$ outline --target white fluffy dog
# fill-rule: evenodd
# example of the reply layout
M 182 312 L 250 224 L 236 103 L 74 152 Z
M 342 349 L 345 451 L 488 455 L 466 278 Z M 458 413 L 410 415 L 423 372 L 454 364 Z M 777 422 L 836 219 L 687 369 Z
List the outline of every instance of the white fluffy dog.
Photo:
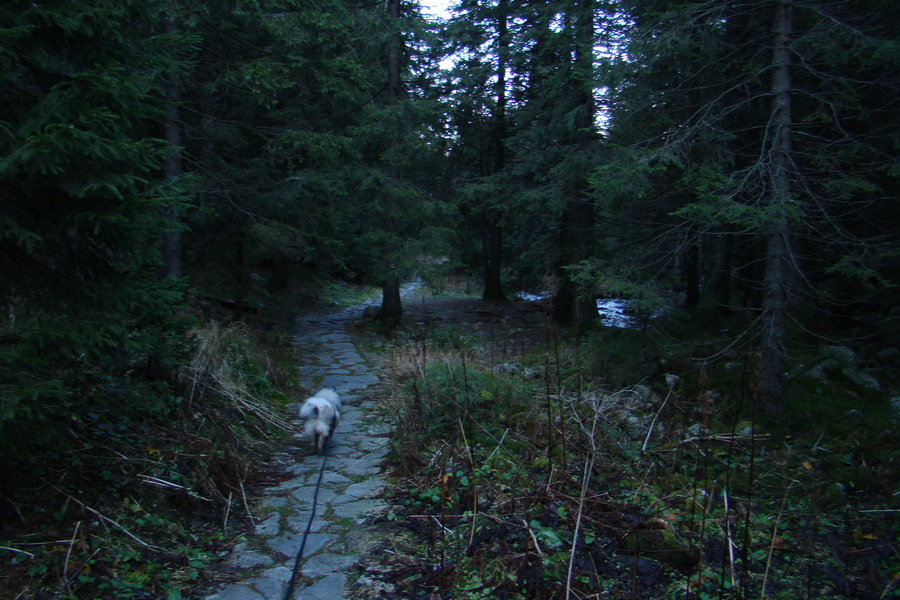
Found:
M 324 387 L 304 402 L 300 410 L 299 415 L 305 422 L 304 426 L 306 437 L 315 444 L 317 454 L 324 454 L 327 449 L 332 435 L 341 417 L 342 403 L 340 397 L 333 387 Z

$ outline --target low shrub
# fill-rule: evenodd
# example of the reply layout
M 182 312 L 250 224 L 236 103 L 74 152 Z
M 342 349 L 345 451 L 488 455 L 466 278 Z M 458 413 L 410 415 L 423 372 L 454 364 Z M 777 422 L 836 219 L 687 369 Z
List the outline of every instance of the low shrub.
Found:
M 180 371 L 165 382 L 141 380 L 136 373 L 116 378 L 89 369 L 68 382 L 68 394 L 74 399 L 66 411 L 53 416 L 53 435 L 37 436 L 28 443 L 28 451 L 7 452 L 2 463 L 2 508 L 9 517 L 0 524 L 0 554 L 10 558 L 0 572 L 0 596 L 12 598 L 181 598 L 190 589 L 204 587 L 213 571 L 207 567 L 236 534 L 234 524 L 243 518 L 250 485 L 257 479 L 253 457 L 266 450 L 262 440 L 274 440 L 286 427 L 278 411 L 296 377 L 284 349 L 240 324 L 208 322 L 190 332 L 192 353 Z M 32 426 L 48 426 L 49 416 Z

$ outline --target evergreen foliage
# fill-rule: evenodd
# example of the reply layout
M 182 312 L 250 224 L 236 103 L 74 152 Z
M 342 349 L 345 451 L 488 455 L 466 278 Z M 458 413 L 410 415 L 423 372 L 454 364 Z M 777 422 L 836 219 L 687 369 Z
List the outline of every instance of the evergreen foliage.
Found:
M 140 449 L 138 434 L 174 416 L 186 419 L 183 381 L 195 343 L 192 291 L 241 315 L 277 297 L 295 300 L 296 285 L 331 279 L 382 286 L 384 319 L 401 319 L 400 284 L 446 256 L 462 275 L 480 274 L 483 300 L 504 301 L 516 289 L 551 292 L 554 318 L 577 326 L 594 322 L 597 296 L 628 297 L 644 315 L 683 304 L 662 329 L 684 318 L 704 337 L 717 318 L 733 318 L 726 347 L 741 345 L 760 411 L 802 415 L 816 379 L 800 369 L 791 350 L 829 336 L 860 340 L 885 365 L 900 346 L 895 297 L 900 278 L 897 148 L 900 144 L 900 4 L 889 0 L 703 0 L 460 0 L 448 22 L 428 22 L 414 0 L 363 3 L 347 0 L 146 0 L 6 1 L 0 9 L 0 450 L 5 468 L 35 475 L 95 431 Z M 610 377 L 627 371 L 655 377 L 664 359 L 604 357 Z M 718 347 L 704 362 L 711 369 L 729 352 Z M 265 382 L 270 375 L 248 360 L 244 369 Z M 507 393 L 484 386 L 478 375 L 485 402 Z M 442 395 L 438 413 L 459 400 Z M 275 386 L 261 385 L 262 395 L 278 396 Z
M 186 182 L 162 182 L 156 175 L 167 150 L 154 129 L 161 112 L 159 74 L 174 60 L 172 46 L 189 42 L 157 36 L 161 29 L 156 6 L 105 2 L 52 5 L 17 2 L 6 5 L 0 14 L 6 41 L 1 55 L 5 101 L 0 113 L 2 127 L 0 267 L 2 286 L 3 324 L 0 372 L 3 399 L 0 420 L 4 450 L 27 451 L 29 443 L 52 440 L 71 414 L 84 411 L 90 402 L 81 392 L 101 380 L 127 382 L 144 374 L 162 376 L 173 368 L 183 353 L 185 324 L 177 314 L 185 299 L 182 284 L 159 277 L 160 258 L 157 241 L 167 225 L 165 211 L 186 201 Z
M 898 239 L 874 223 L 895 222 L 897 215 L 884 200 L 895 195 L 889 148 L 896 143 L 897 109 L 888 98 L 895 97 L 897 64 L 890 51 L 897 33 L 883 26 L 893 8 L 818 2 L 797 3 L 792 13 L 778 18 L 782 3 L 770 2 L 753 5 L 725 1 L 704 3 L 637 3 L 630 6 L 628 57 L 613 78 L 615 107 L 611 114 L 610 136 L 621 148 L 616 154 L 635 166 L 619 170 L 620 161 L 601 167 L 595 174 L 597 200 L 609 221 L 622 220 L 626 231 L 645 231 L 631 241 L 656 249 L 643 255 L 661 265 L 679 268 L 686 304 L 696 305 L 702 296 L 726 307 L 749 307 L 760 312 L 760 342 L 765 364 L 760 382 L 765 411 L 783 410 L 783 381 L 788 313 L 795 315 L 811 304 L 821 308 L 885 301 L 885 292 L 895 285 L 892 252 Z M 618 205 L 622 190 L 638 184 L 639 209 L 654 216 L 641 219 L 632 207 Z M 862 288 L 840 275 L 867 278 Z
M 587 200 L 587 175 L 596 163 L 603 147 L 595 125 L 596 105 L 593 98 L 596 23 L 606 17 L 606 11 L 592 2 L 500 3 L 460 3 L 458 15 L 448 30 L 460 55 L 455 71 L 450 74 L 454 89 L 451 96 L 453 124 L 458 135 L 451 157 L 455 164 L 458 181 L 456 188 L 462 213 L 468 218 L 465 239 L 481 239 L 480 248 L 471 248 L 464 240 L 460 245 L 470 263 L 478 258 L 487 275 L 501 261 L 507 277 L 532 290 L 553 279 L 560 319 L 572 320 L 572 307 L 577 295 L 562 267 L 592 256 L 594 249 L 593 203 Z M 498 284 L 485 277 L 485 297 L 499 297 L 489 291 Z

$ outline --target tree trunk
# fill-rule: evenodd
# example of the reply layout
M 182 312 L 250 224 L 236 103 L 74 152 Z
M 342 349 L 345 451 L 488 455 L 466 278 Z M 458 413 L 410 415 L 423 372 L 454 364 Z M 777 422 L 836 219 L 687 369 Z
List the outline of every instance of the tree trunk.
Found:
M 729 230 L 715 237 L 718 242 L 717 253 L 718 251 L 718 257 L 715 275 L 712 282 L 712 288 L 715 299 L 720 311 L 724 313 L 730 312 L 731 300 L 731 284 L 733 264 L 733 238 L 734 234 Z
M 501 275 L 502 229 L 486 214 L 485 219 L 483 242 L 484 246 L 484 286 L 482 299 L 486 301 L 494 301 L 503 302 L 507 300 L 502 288 Z
M 567 201 L 562 214 L 559 233 L 560 262 L 558 266 L 560 285 L 554 297 L 554 317 L 562 323 L 589 323 L 598 316 L 593 298 L 580 298 L 577 287 L 563 268 L 589 258 L 593 249 L 594 229 L 594 205 L 586 194 L 588 184 L 586 177 L 587 173 L 578 171 L 568 175 L 571 179 L 566 190 Z M 578 4 L 574 25 L 575 29 L 574 67 L 571 83 L 576 101 L 576 114 L 569 140 L 574 153 L 582 152 L 594 140 L 595 116 L 595 105 L 593 93 L 594 36 L 594 0 L 582 0 Z
M 164 119 L 164 136 L 168 147 L 166 159 L 163 166 L 163 174 L 165 179 L 170 180 L 177 178 L 182 174 L 181 129 L 179 109 L 179 104 L 181 100 L 181 85 L 174 73 L 169 80 L 167 92 L 167 107 Z M 171 208 L 166 211 L 165 217 L 174 224 L 171 229 L 167 229 L 163 235 L 163 246 L 162 250 L 166 276 L 178 278 L 183 276 L 183 241 L 181 227 L 181 218 L 175 208 Z M 174 23 L 169 22 L 167 26 L 167 33 L 174 33 L 176 29 Z
M 793 200 L 790 187 L 791 179 L 790 173 L 792 153 L 791 130 L 791 59 L 792 7 L 787 1 L 777 3 L 774 27 L 774 49 L 772 82 L 773 108 L 771 123 L 770 181 L 771 189 L 770 208 L 773 221 L 768 237 L 765 284 L 762 319 L 761 364 L 759 387 L 760 408 L 766 414 L 780 414 L 784 407 L 784 382 L 788 317 L 789 287 L 791 276 L 791 230 L 788 209 Z
M 392 105 L 399 101 L 402 95 L 401 68 L 401 59 L 400 54 L 402 43 L 399 20 L 401 16 L 401 4 L 400 0 L 388 0 L 388 13 L 391 18 L 395 20 L 396 31 L 391 37 L 388 43 L 388 103 Z
M 509 40 L 507 20 L 508 16 L 507 0 L 499 0 L 497 14 L 497 32 L 498 40 L 496 92 L 496 106 L 493 116 L 493 151 L 494 155 L 493 174 L 502 173 L 505 168 L 506 110 L 507 101 L 506 86 L 506 75 L 509 52 Z M 507 301 L 502 286 L 502 236 L 501 217 L 499 209 L 487 208 L 484 212 L 484 223 L 482 243 L 483 247 L 483 292 L 482 299 L 486 301 Z
M 693 308 L 697 307 L 700 301 L 700 234 L 693 229 L 689 229 L 685 240 L 686 246 L 684 251 L 684 255 L 685 307 L 689 308 Z
M 397 325 L 401 320 L 403 311 L 400 293 L 400 279 L 392 278 L 382 284 L 382 305 L 379 314 L 379 318 L 386 320 Z
M 560 231 L 560 285 L 553 299 L 553 314 L 555 319 L 562 323 L 588 323 L 597 317 L 596 307 L 591 299 L 582 298 L 576 285 L 562 267 L 574 264 L 589 257 L 593 244 L 593 230 L 594 208 L 592 203 L 585 199 L 574 199 L 569 201 L 563 216 Z
M 387 101 L 390 106 L 397 104 L 401 99 L 403 91 L 401 77 L 401 55 L 402 39 L 400 31 L 401 0 L 388 0 L 387 6 L 389 17 L 395 21 L 396 31 L 391 37 L 388 43 L 388 76 Z M 379 317 L 395 324 L 401 322 L 403 310 L 400 292 L 400 279 L 390 275 L 382 284 L 382 304 Z M 391 176 L 396 179 L 398 174 L 398 166 L 392 161 L 388 166 Z M 399 144 L 396 132 L 390 144 Z M 392 157 L 395 152 L 391 152 Z

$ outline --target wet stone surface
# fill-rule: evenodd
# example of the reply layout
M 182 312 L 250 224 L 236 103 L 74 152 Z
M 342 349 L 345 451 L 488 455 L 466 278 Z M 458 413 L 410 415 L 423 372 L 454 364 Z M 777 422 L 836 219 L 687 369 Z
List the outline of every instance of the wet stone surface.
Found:
M 316 514 L 311 525 L 292 600 L 340 600 L 348 598 L 348 582 L 354 575 L 354 567 L 371 542 L 366 534 L 366 524 L 387 507 L 379 497 L 386 482 L 380 477 L 381 463 L 386 455 L 389 428 L 371 416 L 372 401 L 366 399 L 366 389 L 378 382 L 378 377 L 358 351 L 346 326 L 360 317 L 366 304 L 332 314 L 307 316 L 298 320 L 295 341 L 306 358 L 299 368 L 308 388 L 315 389 L 322 385 L 334 386 L 342 398 L 345 411 L 332 440 L 317 500 Z M 236 545 L 227 561 L 227 569 L 239 574 L 239 579 L 206 596 L 206 600 L 282 600 L 288 587 L 297 554 L 309 521 L 322 459 L 302 437 L 302 422 L 297 419 L 294 424 L 299 452 L 279 458 L 290 478 L 266 490 L 253 507 L 255 526 L 249 542 Z M 288 407 L 291 415 L 298 415 L 297 404 Z

